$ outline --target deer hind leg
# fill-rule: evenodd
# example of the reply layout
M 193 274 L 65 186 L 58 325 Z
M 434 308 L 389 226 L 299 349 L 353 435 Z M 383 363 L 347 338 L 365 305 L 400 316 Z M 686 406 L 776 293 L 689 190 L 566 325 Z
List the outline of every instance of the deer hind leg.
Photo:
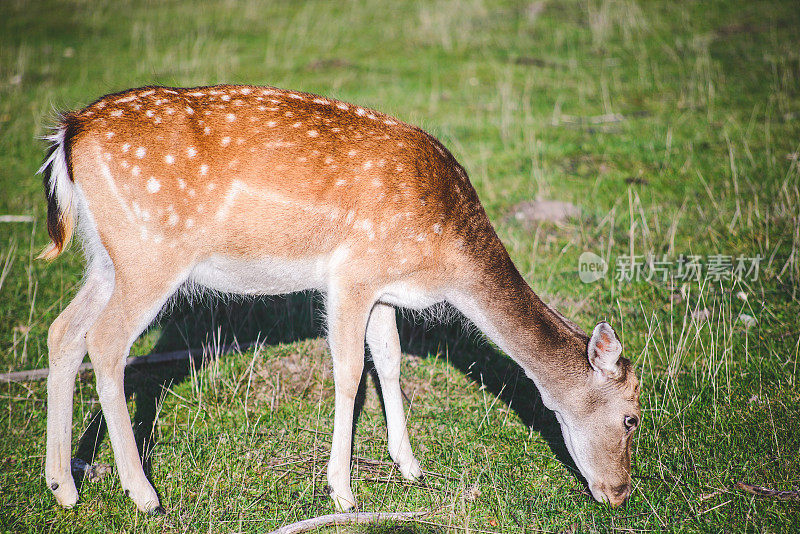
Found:
M 45 468 L 45 479 L 61 506 L 70 507 L 76 504 L 78 495 L 70 469 L 74 383 L 78 368 L 87 351 L 85 335 L 105 307 L 114 287 L 114 268 L 109 265 L 93 266 L 87 272 L 85 283 L 70 303 L 55 320 L 50 327 L 48 334 L 49 365 L 50 369 L 47 381 L 47 438 Z
M 148 513 L 163 512 L 157 494 L 145 475 L 135 441 L 124 393 L 124 366 L 132 343 L 153 319 L 168 299 L 187 277 L 159 269 L 149 269 L 130 263 L 138 269 L 135 274 L 117 272 L 116 284 L 108 304 L 86 337 L 88 351 L 95 370 L 98 394 L 122 487 L 141 511 Z
M 389 453 L 405 478 L 411 480 L 418 480 L 422 474 L 421 468 L 411 449 L 404 412 L 399 380 L 401 352 L 394 307 L 379 303 L 372 308 L 366 332 L 366 340 L 380 381 L 387 421 Z
M 335 410 L 331 452 L 327 473 L 332 499 L 337 510 L 343 511 L 356 507 L 356 501 L 350 486 L 350 467 L 352 448 L 354 404 L 363 370 L 364 358 L 364 342 L 367 319 L 373 302 L 364 292 L 355 287 L 339 287 L 331 288 L 326 304 L 328 318 L 329 342 L 333 360 L 333 372 L 335 384 Z

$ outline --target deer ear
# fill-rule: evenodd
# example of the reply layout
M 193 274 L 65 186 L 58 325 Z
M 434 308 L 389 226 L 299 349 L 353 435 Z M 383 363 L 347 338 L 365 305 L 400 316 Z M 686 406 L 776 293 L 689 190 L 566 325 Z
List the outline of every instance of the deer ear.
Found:
M 607 378 L 615 378 L 619 371 L 619 362 L 622 350 L 622 346 L 613 328 L 607 322 L 600 322 L 594 329 L 588 345 L 588 359 L 593 369 Z

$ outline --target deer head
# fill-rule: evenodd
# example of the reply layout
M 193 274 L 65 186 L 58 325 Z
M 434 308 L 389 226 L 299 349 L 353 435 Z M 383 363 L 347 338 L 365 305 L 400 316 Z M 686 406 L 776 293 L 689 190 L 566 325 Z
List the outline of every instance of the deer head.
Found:
M 555 413 L 560 424 L 567 448 L 576 465 L 587 482 L 592 495 L 596 500 L 609 502 L 613 507 L 622 504 L 631 492 L 631 446 L 634 433 L 640 424 L 639 387 L 638 380 L 629 361 L 621 356 L 622 346 L 611 326 L 605 322 L 601 322 L 594 329 L 588 343 L 585 358 L 589 358 L 584 387 L 574 389 L 562 397 L 561 405 L 556 407 Z

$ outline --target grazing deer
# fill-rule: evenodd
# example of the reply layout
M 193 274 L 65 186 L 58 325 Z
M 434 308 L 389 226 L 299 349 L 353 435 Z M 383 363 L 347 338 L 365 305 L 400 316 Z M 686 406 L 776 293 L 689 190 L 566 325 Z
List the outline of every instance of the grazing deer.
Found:
M 375 363 L 385 400 L 389 453 L 405 478 L 416 479 L 423 473 L 409 443 L 399 385 L 400 349 L 394 307 L 420 309 L 448 301 L 519 364 L 540 391 L 544 404 L 556 413 L 569 451 L 595 498 L 619 506 L 631 492 L 630 461 L 631 439 L 640 417 L 638 380 L 612 327 L 601 321 L 590 335 L 543 303 L 522 278 L 492 227 L 465 172 L 444 146 L 426 132 L 379 112 L 324 97 L 270 87 L 214 86 L 191 88 L 143 87 L 105 96 L 82 110 L 64 114 L 49 140 L 53 143 L 41 168 L 47 197 L 50 244 L 39 257 L 52 260 L 62 252 L 77 225 L 87 262 L 84 286 L 48 329 L 49 358 L 46 481 L 61 506 L 73 506 L 79 497 L 70 472 L 73 385 L 77 369 L 87 350 L 95 370 L 99 396 L 123 489 L 143 512 L 163 512 L 138 456 L 123 391 L 124 364 L 131 344 L 183 284 L 236 294 L 267 295 L 314 289 L 324 293 L 335 386 L 335 417 L 327 477 L 336 509 L 345 510 L 357 504 L 349 483 L 354 400 L 363 368 L 365 338 Z

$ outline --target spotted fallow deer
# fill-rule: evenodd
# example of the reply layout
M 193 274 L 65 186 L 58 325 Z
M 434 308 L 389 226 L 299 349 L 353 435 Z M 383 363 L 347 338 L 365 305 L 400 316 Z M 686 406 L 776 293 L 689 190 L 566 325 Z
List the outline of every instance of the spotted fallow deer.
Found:
M 601 321 L 590 335 L 543 303 L 524 281 L 492 227 L 463 168 L 440 142 L 423 131 L 377 111 L 316 95 L 268 87 L 214 86 L 191 88 L 143 87 L 105 96 L 82 110 L 62 115 L 53 135 L 51 149 L 41 168 L 47 197 L 50 243 L 40 256 L 48 260 L 60 255 L 77 226 L 87 261 L 84 286 L 48 329 L 49 358 L 46 481 L 61 506 L 73 506 L 79 497 L 70 471 L 72 400 L 76 370 L 87 350 L 95 369 L 98 392 L 123 489 L 143 512 L 163 512 L 156 493 L 143 472 L 123 394 L 124 364 L 131 344 L 183 284 L 229 293 L 263 296 L 312 289 L 324 293 L 335 384 L 335 417 L 327 476 L 335 507 L 348 510 L 357 503 L 350 486 L 351 436 L 355 397 L 364 364 L 364 339 L 370 348 L 385 400 L 389 452 L 404 477 L 415 480 L 423 473 L 409 443 L 399 385 L 400 349 L 394 307 L 421 309 L 442 302 L 449 302 L 519 364 L 540 391 L 544 404 L 555 412 L 570 453 L 596 500 L 619 505 L 631 492 L 630 461 L 631 439 L 640 417 L 637 378 L 612 327 Z

